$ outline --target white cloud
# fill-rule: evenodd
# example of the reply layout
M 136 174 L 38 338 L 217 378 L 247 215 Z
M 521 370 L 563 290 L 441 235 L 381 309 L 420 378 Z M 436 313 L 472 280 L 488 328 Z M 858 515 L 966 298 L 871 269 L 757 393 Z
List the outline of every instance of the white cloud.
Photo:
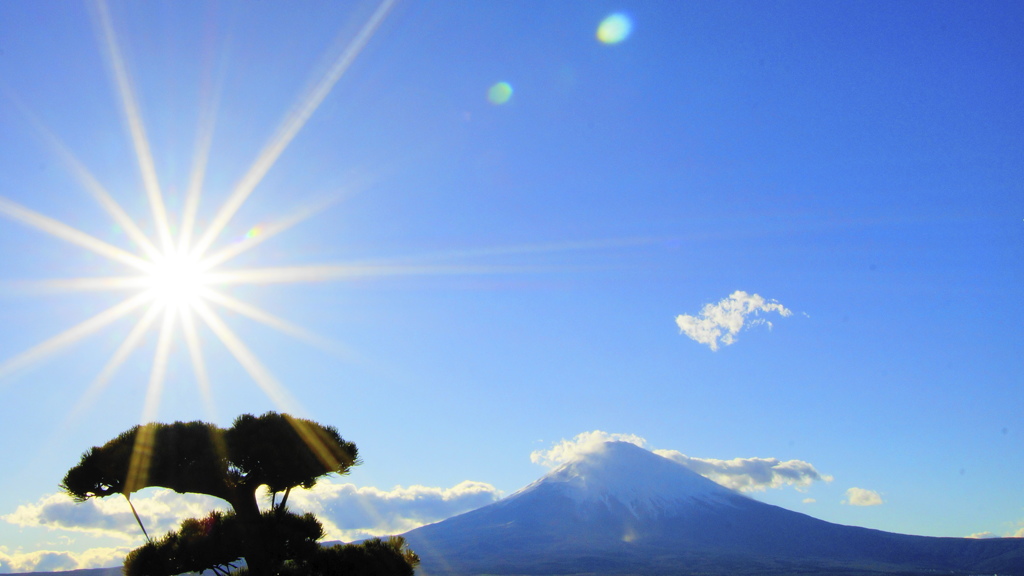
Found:
M 294 490 L 287 503 L 292 510 L 314 512 L 324 525 L 330 539 L 352 540 L 375 536 L 401 533 L 425 524 L 435 522 L 492 503 L 502 495 L 494 486 L 480 482 L 465 481 L 451 488 L 439 488 L 422 486 L 396 487 L 390 491 L 333 482 L 328 479 L 320 481 L 312 490 Z M 21 526 L 90 533 L 96 535 L 114 537 L 135 545 L 142 544 L 142 534 L 127 502 L 122 498 L 93 499 L 83 503 L 76 503 L 61 492 L 44 497 L 34 504 L 21 505 L 12 513 L 1 517 L 7 522 Z M 211 497 L 179 494 L 167 489 L 149 489 L 135 495 L 131 500 L 151 537 L 155 537 L 177 528 L 183 518 L 204 516 L 214 509 L 228 510 L 226 503 Z M 49 555 L 47 562 L 58 562 L 58 557 Z M 62 558 L 65 566 L 73 561 L 70 557 Z M 259 499 L 264 505 L 269 497 Z M 31 559 L 18 561 L 23 564 Z
M 1013 533 L 1008 535 L 1010 537 L 1024 538 L 1024 527 L 1022 527 Z
M 598 449 L 604 442 L 619 441 L 628 442 L 644 448 L 647 442 L 644 438 L 631 434 L 617 434 L 596 430 L 578 434 L 571 440 L 562 440 L 550 449 L 533 451 L 530 456 L 531 462 L 548 467 L 554 467 L 571 460 L 577 455 L 591 452 Z
M 799 490 L 805 489 L 816 481 L 831 482 L 833 477 L 819 473 L 812 464 L 799 460 L 782 461 L 776 458 L 736 458 L 729 460 L 709 459 L 690 457 L 675 450 L 654 450 L 655 453 L 670 459 L 728 488 L 746 492 L 780 488 L 789 485 Z
M 0 547 L 0 573 L 41 572 L 73 570 L 78 569 L 110 567 L 120 565 L 130 548 L 126 547 L 108 548 L 93 548 L 80 553 L 61 551 L 43 550 L 25 553 L 21 552 L 9 552 L 5 547 Z
M 369 537 L 402 533 L 425 524 L 436 522 L 495 502 L 501 497 L 501 492 L 491 485 L 483 482 L 464 481 L 451 488 L 443 488 L 420 486 L 396 487 L 389 491 L 371 487 L 358 487 L 352 484 L 322 480 L 311 490 L 293 491 L 287 503 L 290 509 L 312 512 L 321 520 L 327 533 L 327 540 L 351 541 Z
M 15 511 L 0 518 L 15 525 L 74 531 L 114 537 L 132 542 L 139 542 L 143 536 L 127 501 L 120 497 L 93 499 L 79 504 L 63 493 L 55 493 L 40 499 L 34 504 L 21 505 Z M 133 496 L 132 502 L 150 536 L 158 536 L 178 526 L 183 518 L 204 516 L 213 509 L 227 509 L 226 503 L 208 496 L 178 494 L 171 490 L 157 488 L 143 491 Z
M 853 487 L 846 490 L 846 499 L 841 503 L 853 506 L 874 506 L 883 504 L 883 500 L 878 492 L 861 488 Z
M 757 294 L 749 294 L 743 291 L 736 291 L 716 304 L 706 304 L 698 316 L 680 315 L 676 317 L 676 322 L 681 332 L 697 342 L 708 345 L 712 351 L 716 351 L 720 343 L 726 345 L 733 344 L 739 331 L 747 324 L 747 328 L 765 323 L 771 329 L 771 322 L 759 317 L 760 313 L 777 312 L 784 317 L 790 316 L 793 312 L 776 301 L 766 299 Z M 756 316 L 748 321 L 750 315 Z
M 691 457 L 674 450 L 653 450 L 654 453 L 674 461 L 726 487 L 742 491 L 762 491 L 769 488 L 781 488 L 788 485 L 803 490 L 815 481 L 831 482 L 833 477 L 819 473 L 812 464 L 798 460 L 782 461 L 776 458 L 736 458 L 729 460 L 706 459 Z M 603 443 L 611 441 L 625 441 L 649 449 L 644 438 L 634 434 L 619 434 L 596 430 L 576 435 L 572 440 L 562 440 L 547 450 L 538 450 L 531 453 L 530 458 L 532 462 L 549 467 L 554 467 L 570 460 L 575 456 L 598 450 Z
M 987 531 L 976 533 L 966 536 L 966 538 L 977 539 L 984 539 L 997 538 L 998 536 L 994 533 Z
M 802 500 L 803 503 L 808 504 L 815 503 L 816 501 L 816 499 L 812 498 L 806 498 Z

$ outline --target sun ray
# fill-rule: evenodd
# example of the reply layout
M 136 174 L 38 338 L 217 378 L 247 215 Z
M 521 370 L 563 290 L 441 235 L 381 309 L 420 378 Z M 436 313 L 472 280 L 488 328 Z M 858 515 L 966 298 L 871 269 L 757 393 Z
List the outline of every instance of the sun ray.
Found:
M 150 301 L 152 297 L 147 291 L 139 294 L 120 303 L 67 330 L 0 364 L 0 380 L 37 362 L 97 331 L 128 314 L 134 310 Z
M 144 423 L 138 427 L 129 464 L 129 468 L 123 489 L 124 494 L 129 494 L 146 487 L 154 450 L 156 428 L 154 424 Z
M 74 174 L 86 189 L 139 248 L 150 257 L 157 256 L 159 252 L 154 244 L 145 235 L 117 202 L 111 197 L 109 193 L 78 160 L 67 152 L 65 160 Z
M 212 143 L 220 97 L 220 84 L 218 80 L 212 91 L 213 95 L 202 108 L 196 138 L 195 149 L 193 155 L 193 166 L 190 176 L 183 211 L 179 236 L 179 252 L 188 253 L 190 249 L 200 200 Z
M 17 280 L 0 282 L 0 288 L 12 292 L 25 292 L 35 294 L 46 293 L 108 291 L 138 289 L 146 287 L 148 282 L 145 276 L 124 276 L 116 277 L 75 278 L 38 280 Z
M 341 196 L 340 194 L 331 196 L 298 211 L 286 219 L 263 228 L 258 234 L 229 246 L 203 259 L 200 264 L 201 268 L 208 269 L 223 263 L 255 247 L 269 239 L 285 231 L 328 208 L 339 200 Z
M 657 241 L 652 238 L 641 237 L 637 238 L 611 238 L 599 240 L 578 240 L 566 242 L 552 242 L 545 244 L 519 244 L 511 246 L 497 246 L 490 248 L 476 248 L 465 250 L 455 250 L 434 254 L 434 257 L 445 258 L 461 258 L 485 256 L 499 256 L 517 254 L 536 254 L 550 252 L 572 252 L 582 250 L 594 250 L 604 248 L 624 248 L 636 246 L 643 246 Z
M 329 447 L 333 441 L 322 428 L 311 426 L 305 422 L 296 418 L 291 415 L 286 413 L 284 416 L 292 427 L 299 435 L 306 445 L 313 451 L 317 458 L 325 468 L 332 470 L 337 470 L 342 463 L 337 459 L 332 451 Z
M 176 311 L 166 306 L 163 310 L 163 320 L 152 367 L 142 414 L 142 423 L 154 422 L 157 415 L 166 374 L 171 347 Z
M 45 127 L 33 113 L 19 100 L 15 100 L 16 104 L 44 141 L 50 146 L 72 174 L 87 191 L 114 220 L 136 245 L 151 258 L 159 254 L 156 247 L 95 177 L 58 137 Z
M 201 301 L 197 301 L 194 306 L 195 311 L 228 349 L 240 364 L 274 404 L 281 410 L 294 413 L 299 411 L 298 403 L 293 399 L 271 373 L 217 315 Z
M 164 306 L 162 324 L 146 393 L 141 419 L 142 425 L 137 432 L 124 489 L 127 494 L 147 486 L 149 473 L 155 446 L 155 427 L 151 424 L 155 422 L 166 376 L 175 316 L 173 309 Z
M 352 264 L 342 265 L 314 265 L 242 269 L 222 272 L 212 272 L 207 275 L 207 285 L 213 285 L 302 283 L 324 282 L 345 279 L 369 277 L 420 275 L 439 275 L 456 274 L 461 275 L 518 273 L 536 271 L 538 267 L 482 266 L 465 266 Z
M 301 98 L 249 169 L 235 187 L 232 193 L 215 216 L 209 227 L 196 245 L 195 250 L 199 253 L 204 253 L 220 234 L 227 224 L 260 182 L 295 136 L 303 127 L 331 90 L 369 41 L 393 6 L 395 0 L 384 0 L 356 36 L 336 59 L 331 67 L 321 80 L 306 94 Z
M 115 84 L 122 101 L 122 108 L 128 125 L 146 192 L 151 208 L 157 232 L 162 248 L 166 252 L 173 248 L 170 226 L 151 151 L 130 79 L 118 44 L 116 35 L 105 0 L 96 0 L 97 13 L 103 39 L 114 76 Z
M 139 257 L 96 238 L 59 221 L 41 214 L 0 196 L 0 214 L 17 221 L 79 246 L 146 272 L 150 271 L 153 267 L 150 263 Z
M 193 161 L 193 167 L 190 177 L 183 209 L 182 222 L 179 237 L 179 252 L 188 253 L 197 213 L 212 140 L 213 128 L 213 119 L 201 121 Z
M 68 417 L 69 422 L 74 419 L 91 405 L 94 400 L 106 387 L 113 376 L 128 358 L 140 345 L 144 336 L 158 316 L 159 308 L 152 305 L 136 324 L 99 374 L 90 384 Z
M 609 248 L 618 248 L 640 246 L 655 243 L 659 239 L 648 237 L 629 237 L 625 238 L 613 238 L 605 239 L 556 242 L 540 244 L 525 244 L 467 249 L 453 250 L 417 256 L 418 260 L 470 258 L 474 257 L 545 253 L 590 250 Z
M 194 320 L 194 316 L 190 309 L 182 309 L 181 314 L 182 330 L 198 385 L 208 417 L 216 422 L 216 409 L 212 394 L 212 389 Z
M 334 352 L 342 351 L 348 353 L 341 345 L 328 340 L 296 325 L 268 313 L 254 306 L 247 304 L 220 292 L 210 289 L 205 289 L 201 294 L 204 299 L 215 303 L 249 318 L 273 328 L 283 333 L 322 349 Z

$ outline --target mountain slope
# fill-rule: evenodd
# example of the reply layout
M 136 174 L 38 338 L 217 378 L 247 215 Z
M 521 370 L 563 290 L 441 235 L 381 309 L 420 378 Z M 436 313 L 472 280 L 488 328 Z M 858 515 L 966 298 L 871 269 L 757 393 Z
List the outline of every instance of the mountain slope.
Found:
M 427 575 L 444 574 L 792 574 L 967 573 L 977 572 L 1024 575 L 1024 539 L 979 540 L 910 536 L 833 524 L 754 500 L 712 482 L 678 464 L 631 444 L 614 442 L 560 467 L 496 504 L 408 532 L 405 536 L 422 559 L 422 572 Z

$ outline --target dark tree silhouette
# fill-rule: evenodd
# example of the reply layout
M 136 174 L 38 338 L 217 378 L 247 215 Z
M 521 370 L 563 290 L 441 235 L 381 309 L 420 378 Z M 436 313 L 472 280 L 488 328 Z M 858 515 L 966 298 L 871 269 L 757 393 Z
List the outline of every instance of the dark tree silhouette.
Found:
M 239 416 L 228 430 L 203 422 L 152 423 L 134 427 L 102 446 L 87 450 L 79 464 L 68 471 L 60 487 L 77 501 L 120 494 L 125 496 L 147 487 L 165 487 L 180 493 L 206 494 L 229 502 L 233 513 L 214 512 L 202 519 L 186 519 L 178 529 L 131 552 L 125 562 L 125 576 L 165 576 L 209 569 L 222 573 L 235 569 L 234 563 L 243 558 L 252 576 L 273 576 L 277 574 L 411 576 L 418 560 L 399 537 L 325 549 L 316 544 L 324 535 L 322 527 L 313 515 L 297 516 L 285 508 L 292 488 L 312 488 L 320 477 L 332 473 L 343 474 L 359 463 L 356 445 L 342 439 L 335 428 L 285 414 L 269 412 L 260 416 Z M 261 513 L 257 503 L 257 490 L 266 484 L 272 494 L 270 510 Z

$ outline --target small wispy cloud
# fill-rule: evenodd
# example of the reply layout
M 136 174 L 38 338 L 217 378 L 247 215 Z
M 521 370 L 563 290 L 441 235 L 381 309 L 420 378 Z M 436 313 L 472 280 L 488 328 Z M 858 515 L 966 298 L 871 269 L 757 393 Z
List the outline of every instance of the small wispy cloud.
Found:
M 804 498 L 802 501 L 803 503 L 808 504 L 816 503 L 816 499 L 812 498 Z
M 726 487 L 744 492 L 761 491 L 791 486 L 802 492 L 815 481 L 831 482 L 834 477 L 819 473 L 811 463 L 799 460 L 789 460 L 783 461 L 777 458 L 736 458 L 728 460 L 710 459 L 691 457 L 674 450 L 654 450 L 655 453 L 670 459 Z
M 725 487 L 746 492 L 781 488 L 789 485 L 803 491 L 814 482 L 831 482 L 833 478 L 818 472 L 812 464 L 799 460 L 781 460 L 777 458 L 736 458 L 729 460 L 709 459 L 690 457 L 678 451 L 658 449 L 654 453 L 678 463 L 703 476 Z M 611 433 L 599 430 L 577 434 L 572 440 L 560 440 L 550 449 L 533 451 L 530 456 L 532 462 L 551 468 L 572 460 L 576 456 L 589 453 L 599 449 L 603 443 L 611 441 L 629 442 L 646 449 L 650 449 L 645 438 L 634 434 Z
M 1024 538 L 1024 527 L 1020 527 L 1014 531 L 1012 531 L 1000 535 L 990 531 L 986 531 L 970 534 L 965 538 L 980 539 L 1003 538 Z
M 876 506 L 885 503 L 879 493 L 875 491 L 856 487 L 851 487 L 846 492 L 846 498 L 840 503 L 853 506 Z
M 757 294 L 749 294 L 743 291 L 735 291 L 726 298 L 716 303 L 706 304 L 697 316 L 684 314 L 676 317 L 676 323 L 682 333 L 699 343 L 708 345 L 712 351 L 717 351 L 720 344 L 729 345 L 734 343 L 740 330 L 763 324 L 771 328 L 773 323 L 758 316 L 762 313 L 778 312 L 783 317 L 791 316 L 793 312 L 774 300 L 768 300 Z

